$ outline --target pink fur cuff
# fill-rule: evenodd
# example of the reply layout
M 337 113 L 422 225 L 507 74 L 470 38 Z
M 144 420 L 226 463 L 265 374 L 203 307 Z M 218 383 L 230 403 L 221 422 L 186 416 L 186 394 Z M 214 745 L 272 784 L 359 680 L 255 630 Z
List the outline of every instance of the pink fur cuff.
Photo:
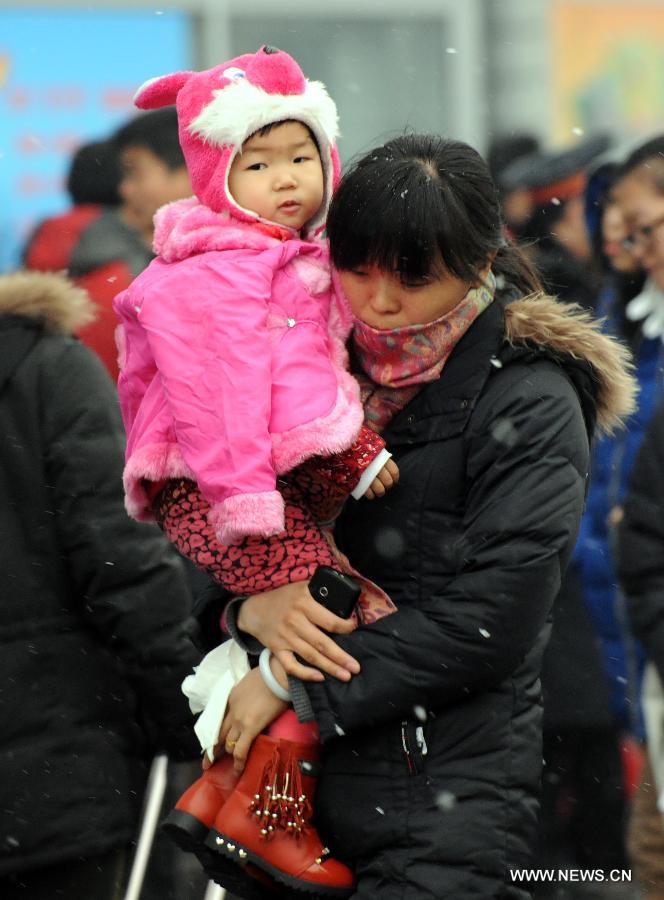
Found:
M 222 544 L 227 545 L 247 536 L 254 535 L 266 537 L 283 531 L 285 527 L 284 516 L 284 503 L 282 495 L 277 490 L 264 492 L 232 495 L 220 503 L 212 505 L 209 515 L 209 519 Z

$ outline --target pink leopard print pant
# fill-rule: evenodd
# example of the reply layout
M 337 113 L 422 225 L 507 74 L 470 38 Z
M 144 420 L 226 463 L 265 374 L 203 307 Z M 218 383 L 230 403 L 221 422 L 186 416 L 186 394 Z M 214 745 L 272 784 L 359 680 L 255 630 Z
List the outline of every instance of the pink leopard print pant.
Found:
M 239 543 L 227 546 L 221 544 L 208 520 L 209 505 L 193 480 L 171 480 L 155 499 L 154 509 L 157 522 L 180 552 L 231 592 L 239 594 L 253 594 L 290 583 L 309 579 L 320 564 L 340 568 L 323 533 L 308 510 L 300 493 L 294 485 L 287 482 L 278 484 L 285 501 L 285 532 L 266 538 L 255 536 L 246 537 Z
M 370 463 L 384 446 L 382 438 L 364 426 L 354 445 L 345 452 L 328 458 L 314 457 L 278 481 L 278 487 L 285 500 L 285 531 L 267 538 L 252 535 L 233 545 L 221 544 L 208 520 L 209 506 L 195 482 L 186 479 L 170 480 L 156 497 L 153 504 L 156 521 L 180 552 L 232 593 L 250 595 L 288 584 L 310 579 L 318 566 L 326 565 L 354 576 L 360 583 L 361 591 L 357 612 L 360 621 L 367 624 L 394 611 L 396 607 L 384 591 L 353 569 L 348 559 L 336 548 L 330 531 L 320 524 L 332 521 Z

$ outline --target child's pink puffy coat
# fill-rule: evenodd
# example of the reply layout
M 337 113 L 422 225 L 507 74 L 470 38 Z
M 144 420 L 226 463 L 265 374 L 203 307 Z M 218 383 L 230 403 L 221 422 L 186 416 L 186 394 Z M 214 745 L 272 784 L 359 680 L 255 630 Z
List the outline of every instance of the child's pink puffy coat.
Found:
M 155 249 L 159 256 L 114 302 L 121 324 L 119 331 L 120 362 L 119 395 L 128 438 L 124 478 L 129 515 L 148 521 L 153 516 L 144 482 L 183 477 L 194 479 L 211 506 L 210 518 L 223 544 L 247 534 L 269 535 L 283 530 L 283 500 L 276 488 L 276 477 L 313 455 L 335 453 L 351 446 L 363 422 L 357 384 L 347 371 L 345 344 L 351 325 L 348 312 L 331 289 L 327 249 L 323 243 L 271 236 L 260 227 L 214 212 L 193 198 L 162 207 L 155 221 Z

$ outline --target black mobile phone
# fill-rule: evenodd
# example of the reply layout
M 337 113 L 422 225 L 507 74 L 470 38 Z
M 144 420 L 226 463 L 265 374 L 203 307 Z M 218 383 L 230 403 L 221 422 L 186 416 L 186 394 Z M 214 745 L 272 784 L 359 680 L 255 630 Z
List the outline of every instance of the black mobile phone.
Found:
M 309 584 L 309 591 L 316 601 L 341 618 L 349 618 L 359 598 L 360 592 L 360 585 L 352 578 L 327 566 L 318 566 Z

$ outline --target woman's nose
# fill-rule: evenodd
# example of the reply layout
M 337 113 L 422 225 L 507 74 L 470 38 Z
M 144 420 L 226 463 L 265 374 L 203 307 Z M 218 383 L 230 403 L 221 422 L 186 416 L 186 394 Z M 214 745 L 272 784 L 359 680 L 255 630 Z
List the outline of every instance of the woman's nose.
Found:
M 376 312 L 384 314 L 398 311 L 399 306 L 397 298 L 388 281 L 380 277 L 371 285 L 370 300 L 370 305 Z

